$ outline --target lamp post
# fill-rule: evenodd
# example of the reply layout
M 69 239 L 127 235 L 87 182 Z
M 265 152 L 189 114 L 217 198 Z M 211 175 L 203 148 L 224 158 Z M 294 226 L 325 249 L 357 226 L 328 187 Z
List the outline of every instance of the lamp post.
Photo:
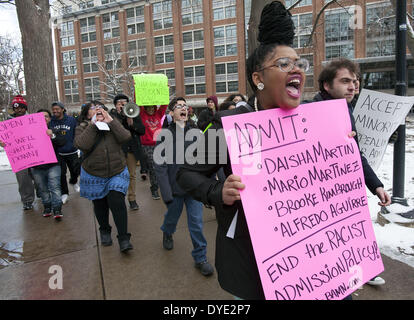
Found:
M 406 11 L 406 0 L 397 0 L 396 3 L 396 76 L 395 95 L 405 96 L 407 87 L 406 80 L 407 74 L 406 69 L 406 34 L 407 30 Z M 406 131 L 405 123 L 399 126 L 397 130 L 398 137 L 394 145 L 393 164 L 393 188 L 392 203 L 398 203 L 408 207 L 407 199 L 404 198 L 405 177 L 405 153 Z M 414 218 L 414 210 L 405 213 L 401 213 L 402 217 L 410 218 Z

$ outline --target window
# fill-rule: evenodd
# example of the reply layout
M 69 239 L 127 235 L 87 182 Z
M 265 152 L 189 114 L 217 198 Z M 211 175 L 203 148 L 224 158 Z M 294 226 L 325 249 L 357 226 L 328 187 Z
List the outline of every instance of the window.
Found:
M 236 8 L 235 4 L 227 2 L 223 2 L 217 3 L 217 1 L 214 5 L 213 14 L 213 21 L 225 19 L 234 18 L 236 17 Z
M 300 7 L 305 6 L 312 5 L 312 0 L 303 0 L 295 7 Z M 287 8 L 291 6 L 297 2 L 297 0 L 285 0 L 286 9 Z
M 119 23 L 119 17 L 118 12 L 112 12 L 110 13 L 106 13 L 102 15 L 103 27 L 104 39 L 106 39 L 115 38 L 120 36 Z M 131 28 L 128 32 L 132 32 Z
M 197 59 L 203 59 L 204 57 L 204 49 L 202 48 L 197 48 L 199 49 L 194 49 L 194 58 Z
M 343 56 L 351 59 L 354 58 L 354 32 L 349 25 L 349 13 L 342 9 L 339 11 L 335 10 L 327 12 L 325 12 L 325 56 L 327 60 L 338 57 Z
M 293 46 L 295 48 L 301 48 L 306 47 L 310 45 L 309 41 L 313 23 L 312 20 L 312 15 L 310 12 L 309 14 L 293 15 L 292 18 L 293 21 L 295 26 L 295 34 Z
M 215 48 L 214 46 L 215 52 L 215 57 L 237 55 L 237 30 L 236 25 L 230 25 L 228 26 L 222 26 L 213 28 L 214 40 Z
M 198 24 L 203 23 L 202 1 L 196 0 L 189 0 L 187 1 L 182 1 L 182 23 L 183 25 L 194 24 Z
M 216 93 L 232 92 L 236 92 L 239 90 L 238 81 L 238 62 L 230 62 L 228 63 L 221 63 L 215 64 L 216 84 Z
M 118 69 L 122 67 L 120 43 L 115 43 L 113 44 L 105 45 L 104 47 L 105 61 L 105 68 L 108 70 Z
M 74 103 L 79 102 L 79 101 L 78 80 L 66 80 L 64 81 L 65 99 L 65 103 Z
M 216 75 L 225 74 L 226 74 L 226 66 L 223 62 L 223 64 L 216 64 L 215 67 Z
M 90 1 L 84 1 L 80 3 L 79 4 L 79 9 L 82 10 L 89 8 L 95 7 L 94 6 L 94 1 L 92 0 L 88 0 Z
M 97 64 L 98 60 L 97 53 L 97 49 L 96 47 L 92 47 L 90 48 L 86 48 L 82 49 L 82 55 L 83 71 L 86 73 L 93 72 L 97 72 L 98 70 L 98 66 Z
M 364 88 L 375 90 L 390 89 L 394 89 L 396 80 L 395 77 L 395 72 L 391 71 L 386 71 L 382 72 L 377 72 L 365 73 L 363 77 Z
M 153 18 L 154 30 L 164 29 L 173 27 L 172 26 L 173 21 L 172 18 L 172 0 L 163 0 L 165 1 L 153 3 L 152 7 L 153 11 Z
M 193 50 L 184 50 L 183 54 L 184 58 L 184 61 L 191 60 L 193 60 Z
M 100 81 L 98 77 L 94 77 L 96 78 L 86 78 L 84 81 L 84 86 L 86 98 L 87 101 L 95 100 L 100 99 Z
M 394 55 L 396 51 L 395 46 L 395 23 L 394 10 L 390 3 L 380 3 L 382 4 L 367 5 L 366 10 L 366 26 L 367 30 L 366 43 L 366 57 L 381 56 L 385 56 Z
M 232 63 L 227 63 L 227 73 L 231 74 L 234 73 L 238 73 L 238 63 L 236 62 Z
M 219 93 L 227 92 L 226 83 L 227 82 L 217 82 L 216 85 L 216 92 Z
M 205 94 L 206 92 L 205 79 L 205 66 L 203 65 L 201 66 L 195 66 L 185 67 L 184 70 L 184 74 L 185 90 L 186 94 Z

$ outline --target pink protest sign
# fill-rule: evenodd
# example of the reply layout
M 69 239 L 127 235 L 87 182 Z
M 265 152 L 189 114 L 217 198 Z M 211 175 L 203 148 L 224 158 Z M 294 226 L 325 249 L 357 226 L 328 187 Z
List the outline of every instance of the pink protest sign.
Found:
M 348 136 L 352 129 L 345 100 L 335 100 L 302 105 L 292 110 L 275 109 L 222 118 L 234 174 L 240 176 L 246 187 L 240 194 L 266 299 L 288 300 L 309 299 L 342 299 L 366 282 L 383 271 L 383 265 L 371 222 L 359 150 L 354 139 Z
M 35 113 L 0 122 L 0 141 L 3 141 L 6 145 L 4 147 L 13 172 L 17 172 L 27 168 L 43 164 L 58 162 L 57 161 L 50 137 L 46 133 L 47 129 L 46 122 L 43 113 Z

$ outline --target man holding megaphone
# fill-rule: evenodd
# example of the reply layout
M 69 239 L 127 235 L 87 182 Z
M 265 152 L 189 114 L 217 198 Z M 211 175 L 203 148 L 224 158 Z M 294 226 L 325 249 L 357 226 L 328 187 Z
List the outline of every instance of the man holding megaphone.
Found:
M 130 181 L 127 196 L 131 210 L 138 210 L 139 206 L 136 201 L 136 192 L 135 188 L 136 184 L 136 167 L 137 161 L 140 161 L 141 169 L 141 175 L 146 174 L 145 158 L 141 147 L 140 136 L 145 134 L 145 128 L 139 115 L 139 107 L 129 102 L 129 98 L 123 94 L 117 94 L 114 99 L 114 104 L 115 108 L 110 111 L 110 115 L 117 117 L 122 124 L 131 134 L 131 139 L 122 145 L 122 148 L 125 153 L 126 160 L 130 178 Z

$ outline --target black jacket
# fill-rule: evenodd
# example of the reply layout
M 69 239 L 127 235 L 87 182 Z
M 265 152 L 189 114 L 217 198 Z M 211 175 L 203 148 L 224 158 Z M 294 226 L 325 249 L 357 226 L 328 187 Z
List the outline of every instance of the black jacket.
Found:
M 194 127 L 188 124 L 182 129 L 173 122 L 168 127 L 162 130 L 168 130 L 172 135 L 172 143 L 165 141 L 165 137 L 161 132 L 161 140 L 156 144 L 161 148 L 161 144 L 165 144 L 165 149 L 161 156 L 165 157 L 165 151 L 170 152 L 171 158 L 168 163 L 158 163 L 154 156 L 154 168 L 157 178 L 158 184 L 160 188 L 162 198 L 165 203 L 168 204 L 173 201 L 173 197 L 181 197 L 187 194 L 184 192 L 177 183 L 176 176 L 178 171 L 182 164 L 177 163 L 177 152 L 182 149 L 184 151 L 181 158 L 183 162 L 185 153 L 188 146 L 194 142 L 192 141 L 185 141 L 185 134 Z M 184 148 L 181 149 L 177 146 L 182 144 Z
M 208 125 L 212 122 L 214 117 L 214 113 L 211 109 L 207 108 L 201 112 L 198 118 L 197 126 L 198 126 L 200 130 L 204 132 L 204 131 Z
M 369 164 L 366 158 L 360 153 L 364 176 L 365 181 L 366 185 L 371 192 L 375 195 L 376 188 L 384 186 L 375 173 Z M 312 102 L 324 101 L 329 100 L 335 100 L 328 93 L 324 92 L 320 92 L 314 96 L 313 101 L 304 101 L 305 103 Z M 348 103 L 348 109 L 351 122 L 352 130 L 357 133 L 355 124 L 355 120 L 352 113 L 353 112 L 353 108 L 352 104 Z M 359 148 L 358 137 L 358 133 L 354 138 Z
M 218 226 L 216 240 L 216 249 L 215 264 L 218 274 L 218 279 L 222 288 L 236 296 L 245 299 L 264 299 L 264 295 L 256 263 L 249 233 L 241 201 L 237 201 L 231 206 L 224 205 L 222 199 L 222 193 L 223 183 L 210 177 L 223 167 L 226 177 L 232 174 L 231 166 L 228 153 L 227 154 L 227 160 L 225 164 L 219 164 L 219 138 L 217 138 L 216 145 L 216 164 L 208 164 L 208 149 L 204 152 L 205 164 L 186 164 L 181 167 L 177 174 L 177 181 L 182 190 L 190 194 L 193 198 L 206 204 L 213 205 L 216 210 L 216 215 Z M 212 121 L 212 125 L 209 130 L 218 129 L 222 128 L 221 117 L 231 115 L 246 113 L 252 111 L 251 107 L 242 107 L 216 113 Z M 238 215 L 234 239 L 225 236 L 237 211 Z M 205 146 L 208 148 L 208 134 L 205 133 Z
M 132 127 L 128 125 L 126 116 L 118 114 L 115 108 L 110 111 L 110 115 L 117 118 L 121 122 L 125 129 L 127 129 L 131 134 L 131 138 L 127 142 L 122 145 L 122 149 L 126 155 L 128 153 L 133 153 L 137 161 L 141 159 L 142 155 L 142 150 L 141 146 L 140 137 L 145 134 L 145 127 L 141 120 L 140 116 L 133 118 L 133 123 Z

